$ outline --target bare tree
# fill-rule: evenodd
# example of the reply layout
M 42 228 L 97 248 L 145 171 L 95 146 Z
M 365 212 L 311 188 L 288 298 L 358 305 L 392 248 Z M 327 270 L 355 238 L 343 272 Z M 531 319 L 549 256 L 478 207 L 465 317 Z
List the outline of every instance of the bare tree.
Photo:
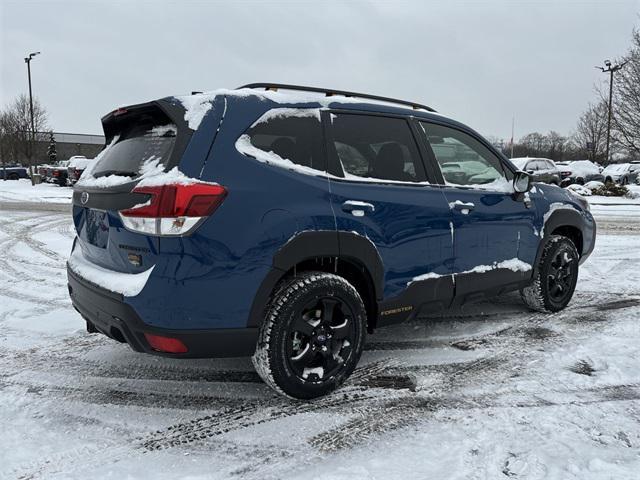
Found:
M 3 162 L 24 162 L 33 158 L 34 150 L 34 146 L 31 140 L 31 122 L 29 100 L 26 95 L 20 95 L 10 104 L 0 112 L 0 152 Z M 37 99 L 34 99 L 33 107 L 34 117 L 34 124 L 36 132 L 41 132 L 49 130 L 47 119 L 47 114 L 44 108 Z
M 628 53 L 619 63 L 627 62 L 623 69 L 617 72 L 614 80 L 613 93 L 612 126 L 616 140 L 632 151 L 640 154 L 640 30 L 634 30 L 632 38 L 632 45 Z
M 596 162 L 605 160 L 607 125 L 607 114 L 608 106 L 606 101 L 601 101 L 594 105 L 590 104 L 586 111 L 583 113 L 578 121 L 576 129 L 572 137 L 572 141 L 579 152 L 584 152 L 590 160 Z

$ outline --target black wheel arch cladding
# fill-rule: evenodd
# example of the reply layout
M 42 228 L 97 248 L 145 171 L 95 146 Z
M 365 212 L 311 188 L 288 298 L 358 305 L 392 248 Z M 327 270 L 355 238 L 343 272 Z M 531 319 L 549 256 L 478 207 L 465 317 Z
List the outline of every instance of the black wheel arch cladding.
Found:
M 362 273 L 370 279 L 372 303 L 382 299 L 384 286 L 383 279 L 384 270 L 382 261 L 376 247 L 368 238 L 352 232 L 336 231 L 309 231 L 296 234 L 280 248 L 274 256 L 271 270 L 264 279 L 255 296 L 250 312 L 248 323 L 249 327 L 259 326 L 264 318 L 264 314 L 270 298 L 277 285 L 287 274 L 306 261 L 326 258 L 332 261 L 353 263 L 362 269 Z

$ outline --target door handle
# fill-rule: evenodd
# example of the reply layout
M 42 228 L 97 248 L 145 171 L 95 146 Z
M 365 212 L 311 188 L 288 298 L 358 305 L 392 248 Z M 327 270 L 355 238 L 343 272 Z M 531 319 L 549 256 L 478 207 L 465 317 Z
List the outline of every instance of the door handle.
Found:
M 373 213 L 375 209 L 374 205 L 366 202 L 351 200 L 347 200 L 342 205 L 342 210 L 346 212 L 350 213 L 354 216 L 360 217 L 364 216 L 366 212 Z
M 475 208 L 475 204 L 470 202 L 463 202 L 459 200 L 454 201 L 456 202 L 450 202 L 449 205 L 452 210 L 456 210 L 459 211 L 463 214 L 467 214 Z

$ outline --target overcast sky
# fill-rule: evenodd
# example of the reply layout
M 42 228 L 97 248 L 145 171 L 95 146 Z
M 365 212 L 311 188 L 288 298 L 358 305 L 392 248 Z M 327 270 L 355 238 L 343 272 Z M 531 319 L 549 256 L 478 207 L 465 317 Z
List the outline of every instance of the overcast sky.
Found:
M 564 1 L 454 1 L 319 2 L 245 1 L 58 1 L 0 0 L 0 106 L 27 90 L 25 55 L 35 50 L 43 53 L 32 61 L 33 91 L 47 109 L 51 126 L 56 132 L 101 133 L 100 117 L 116 107 L 171 95 L 265 81 L 330 87 L 408 99 L 424 103 L 488 135 L 510 138 L 512 118 L 515 114 L 516 138 L 532 131 L 571 133 L 579 115 L 594 98 L 594 85 L 606 77 L 593 67 L 628 50 L 633 26 L 640 26 L 640 0 Z

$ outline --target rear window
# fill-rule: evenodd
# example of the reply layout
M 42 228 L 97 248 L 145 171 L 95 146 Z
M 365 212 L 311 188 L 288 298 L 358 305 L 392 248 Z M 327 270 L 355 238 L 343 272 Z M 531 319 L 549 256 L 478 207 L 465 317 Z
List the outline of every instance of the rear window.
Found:
M 168 162 L 175 144 L 177 129 L 175 125 L 170 123 L 159 123 L 150 119 L 146 121 L 142 118 L 140 121 L 132 122 L 125 126 L 123 130 L 114 138 L 115 142 L 101 157 L 93 173 L 94 178 L 108 175 L 137 176 L 140 172 L 141 165 L 148 161 L 159 161 L 164 164 Z

